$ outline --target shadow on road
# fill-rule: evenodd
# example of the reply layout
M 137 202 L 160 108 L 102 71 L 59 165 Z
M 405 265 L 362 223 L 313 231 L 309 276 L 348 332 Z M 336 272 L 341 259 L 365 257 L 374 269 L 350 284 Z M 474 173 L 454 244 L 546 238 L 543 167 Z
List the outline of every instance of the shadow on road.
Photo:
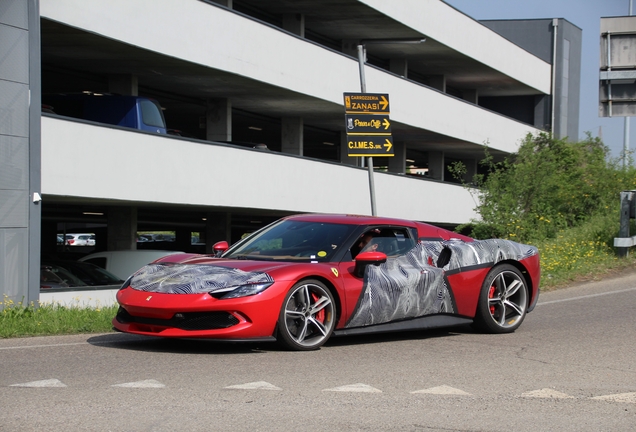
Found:
M 386 343 L 413 340 L 423 340 L 437 338 L 456 336 L 466 333 L 476 333 L 469 325 L 462 326 L 422 330 L 408 330 L 386 333 L 357 335 L 332 337 L 325 345 L 327 347 L 332 347 L 353 345 Z
M 150 337 L 120 333 L 101 335 L 89 338 L 87 342 L 93 345 L 106 348 L 150 352 L 159 352 L 193 354 L 214 354 L 218 355 L 231 354 L 247 354 L 251 353 L 255 354 L 264 353 L 268 351 L 278 351 L 282 349 L 275 343 L 249 342 L 233 342 L 213 341 L 202 339 L 178 339 L 170 338 Z
M 268 352 L 283 352 L 288 350 L 275 342 L 231 342 L 201 339 L 179 339 L 143 336 L 120 333 L 115 333 L 91 337 L 86 341 L 93 345 L 106 348 L 150 352 L 194 354 L 213 354 L 217 355 L 238 354 L 264 354 Z M 423 330 L 415 330 L 376 334 L 332 337 L 325 345 L 323 349 L 342 347 L 347 346 L 386 343 L 413 340 L 413 341 L 456 336 L 467 333 L 475 333 L 471 326 L 459 326 L 450 328 Z

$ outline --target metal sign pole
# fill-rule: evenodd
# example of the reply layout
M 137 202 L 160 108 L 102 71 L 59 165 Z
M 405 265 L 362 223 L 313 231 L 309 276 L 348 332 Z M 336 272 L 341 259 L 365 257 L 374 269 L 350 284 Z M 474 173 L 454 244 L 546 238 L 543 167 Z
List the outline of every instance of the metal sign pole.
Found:
M 366 93 L 366 83 L 364 69 L 365 60 L 366 54 L 364 45 L 361 44 L 357 46 L 361 89 L 361 93 Z M 369 186 L 370 190 L 371 210 L 373 216 L 377 216 L 375 200 L 375 193 L 373 173 L 373 158 L 369 155 L 367 166 L 368 164 Z M 364 167 L 364 157 L 362 157 L 362 162 Z

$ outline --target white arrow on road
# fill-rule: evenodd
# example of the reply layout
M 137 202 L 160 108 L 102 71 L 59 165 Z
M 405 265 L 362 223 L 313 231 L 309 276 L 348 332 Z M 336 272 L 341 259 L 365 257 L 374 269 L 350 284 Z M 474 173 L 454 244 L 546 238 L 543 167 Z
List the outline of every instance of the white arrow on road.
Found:
M 453 395 L 470 396 L 471 394 L 459 389 L 451 387 L 446 385 L 439 386 L 430 388 L 411 392 L 413 394 L 426 394 L 447 395 Z
M 16 387 L 68 387 L 57 379 L 47 379 L 49 380 L 44 380 L 29 382 L 27 383 L 13 384 L 9 386 Z
M 347 385 L 333 388 L 329 389 L 325 389 L 322 391 L 345 392 L 357 392 L 378 393 L 382 393 L 382 391 L 368 385 L 361 383 L 357 383 L 355 384 Z
M 142 381 L 125 383 L 112 385 L 112 387 L 136 388 L 163 388 L 166 386 L 157 380 L 150 379 L 148 380 L 144 380 Z
M 243 384 L 228 386 L 224 388 L 228 389 L 236 389 L 259 390 L 276 390 L 281 391 L 282 389 L 264 381 L 260 381 L 258 382 L 254 382 Z

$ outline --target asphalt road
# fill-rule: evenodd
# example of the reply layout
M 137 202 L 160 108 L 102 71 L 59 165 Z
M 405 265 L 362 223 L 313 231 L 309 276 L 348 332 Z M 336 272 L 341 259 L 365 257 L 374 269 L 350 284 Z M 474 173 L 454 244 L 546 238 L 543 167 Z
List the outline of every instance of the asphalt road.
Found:
M 217 431 L 277 431 L 281 430 L 312 431 L 629 431 L 636 430 L 636 273 L 622 278 L 590 283 L 541 295 L 539 304 L 516 333 L 508 335 L 486 335 L 473 332 L 469 327 L 438 331 L 420 331 L 370 337 L 335 338 L 319 351 L 299 353 L 280 350 L 275 345 L 223 344 L 198 341 L 171 341 L 120 334 L 88 335 L 0 340 L 0 431 Z

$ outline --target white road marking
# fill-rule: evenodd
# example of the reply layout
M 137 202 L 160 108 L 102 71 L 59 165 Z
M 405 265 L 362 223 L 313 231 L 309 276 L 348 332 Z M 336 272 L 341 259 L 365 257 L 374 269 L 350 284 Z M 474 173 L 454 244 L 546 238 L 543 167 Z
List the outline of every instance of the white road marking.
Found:
M 613 402 L 632 403 L 636 403 L 636 393 L 632 392 L 633 393 L 627 393 L 607 395 L 594 397 L 591 399 L 598 400 L 603 400 Z
M 4 347 L 0 347 L 0 350 L 27 349 L 34 348 L 61 347 L 66 346 L 91 345 L 106 345 L 116 343 L 126 343 L 131 342 L 126 340 L 122 341 L 113 339 L 108 341 L 87 342 L 67 343 L 50 344 L 28 345 L 14 346 Z
M 11 347 L 0 347 L 0 350 L 7 350 L 18 349 L 33 348 L 54 347 L 64 346 L 68 346 L 83 345 L 88 344 L 88 342 L 81 342 L 80 343 L 76 343 L 54 344 L 32 345 L 15 346 Z
M 234 389 L 257 390 L 272 390 L 281 391 L 282 389 L 264 381 L 257 381 L 259 382 L 254 382 L 243 384 L 228 386 L 224 389 Z
M 125 383 L 112 385 L 112 387 L 137 388 L 163 388 L 166 386 L 157 380 L 149 379 L 150 380 L 145 380 L 134 382 Z
M 459 389 L 451 387 L 446 385 L 441 385 L 443 386 L 439 386 L 410 392 L 412 394 L 426 394 L 447 395 L 453 395 L 470 396 L 471 394 Z
M 355 392 L 378 393 L 382 393 L 382 391 L 368 385 L 361 383 L 354 384 L 348 385 L 327 389 L 323 389 L 322 391 L 342 392 Z
M 543 388 L 543 389 L 526 392 L 521 395 L 523 397 L 543 398 L 564 399 L 573 399 L 574 397 L 558 391 L 551 389 L 547 388 Z
M 38 388 L 47 387 L 68 387 L 57 379 L 47 379 L 49 380 L 43 380 L 30 382 L 26 383 L 16 384 L 9 385 L 12 387 L 34 387 Z
M 636 291 L 636 287 L 632 288 L 600 293 L 581 296 L 564 299 L 548 301 L 546 302 L 538 302 L 537 306 L 557 303 L 577 300 L 597 297 L 602 296 L 622 293 L 627 292 Z

